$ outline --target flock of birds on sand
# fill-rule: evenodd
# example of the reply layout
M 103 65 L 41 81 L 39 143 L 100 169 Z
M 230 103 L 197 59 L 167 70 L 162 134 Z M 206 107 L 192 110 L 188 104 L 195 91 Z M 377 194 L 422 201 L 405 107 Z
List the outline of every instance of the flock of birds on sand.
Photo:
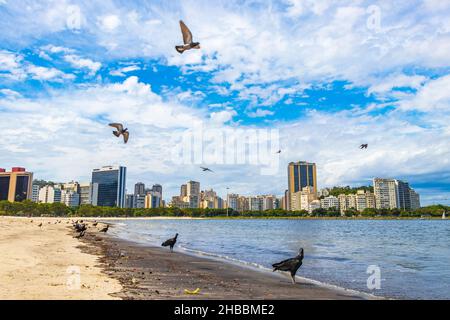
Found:
M 301 247 L 297 256 L 272 265 L 274 271 L 284 271 L 290 273 L 293 283 L 295 283 L 295 274 L 302 264 L 304 256 L 304 251 Z M 200 49 L 200 42 L 193 42 L 193 37 L 191 32 L 184 22 L 180 20 L 180 24 L 183 40 L 183 45 L 179 45 L 175 46 L 176 51 L 181 54 L 187 50 L 196 49 Z M 122 136 L 125 144 L 128 142 L 130 134 L 127 127 L 126 129 L 122 123 L 111 123 L 108 125 L 116 129 L 112 133 L 118 138 Z M 77 233 L 76 238 L 82 238 L 85 234 L 87 227 L 83 220 L 79 221 L 73 222 L 73 227 Z M 167 240 L 162 243 L 162 247 L 169 247 L 171 252 L 173 252 L 173 248 L 177 241 L 178 233 L 172 238 Z M 199 167 L 204 172 L 214 172 L 214 171 L 206 167 Z M 107 225 L 98 231 L 107 233 L 109 226 L 110 225 Z M 368 149 L 368 144 L 361 144 L 359 149 Z M 282 150 L 278 150 L 275 154 L 281 154 Z M 97 226 L 97 222 L 94 222 L 93 226 Z M 41 222 L 39 226 L 43 226 Z

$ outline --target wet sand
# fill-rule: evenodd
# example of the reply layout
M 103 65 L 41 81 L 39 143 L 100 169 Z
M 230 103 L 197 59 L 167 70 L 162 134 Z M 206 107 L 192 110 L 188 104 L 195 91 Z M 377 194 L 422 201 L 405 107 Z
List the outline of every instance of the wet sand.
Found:
M 338 299 L 367 299 L 369 296 L 345 290 L 334 289 L 318 285 L 305 280 L 297 281 L 297 285 L 292 284 L 289 276 L 284 274 L 266 272 L 207 258 L 193 256 L 178 252 L 170 253 L 168 248 L 149 247 L 111 237 L 107 235 L 87 234 L 82 241 L 90 245 L 84 248 L 90 253 L 100 255 L 107 274 L 115 279 L 119 280 L 123 288 L 122 292 L 113 295 L 125 299 Z M 193 295 L 184 293 L 184 289 L 193 290 L 200 287 L 200 293 Z

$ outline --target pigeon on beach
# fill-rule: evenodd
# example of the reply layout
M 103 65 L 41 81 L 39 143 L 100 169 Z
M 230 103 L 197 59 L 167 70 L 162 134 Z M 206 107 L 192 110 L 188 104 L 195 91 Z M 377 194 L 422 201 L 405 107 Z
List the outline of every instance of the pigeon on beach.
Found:
M 183 38 L 184 45 L 179 45 L 175 46 L 176 50 L 181 54 L 185 51 L 187 50 L 194 49 L 200 49 L 200 43 L 198 42 L 193 42 L 193 37 L 191 32 L 187 26 L 186 26 L 182 20 L 180 20 L 180 26 Z

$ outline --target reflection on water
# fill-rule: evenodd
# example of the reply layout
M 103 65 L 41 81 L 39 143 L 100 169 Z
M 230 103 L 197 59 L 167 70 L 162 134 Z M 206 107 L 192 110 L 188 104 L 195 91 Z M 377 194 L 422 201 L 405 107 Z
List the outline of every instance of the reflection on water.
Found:
M 301 246 L 305 251 L 304 263 L 297 275 L 347 288 L 395 298 L 450 299 L 450 261 L 449 230 L 450 220 L 440 221 L 399 220 L 395 221 L 311 220 L 129 220 L 117 225 L 112 232 L 120 237 L 145 244 L 158 245 L 164 240 L 179 232 L 178 249 L 207 254 L 256 266 L 269 268 L 272 263 L 294 256 Z M 366 285 L 368 275 L 366 272 L 369 265 L 378 265 L 381 269 L 381 290 L 369 291 Z

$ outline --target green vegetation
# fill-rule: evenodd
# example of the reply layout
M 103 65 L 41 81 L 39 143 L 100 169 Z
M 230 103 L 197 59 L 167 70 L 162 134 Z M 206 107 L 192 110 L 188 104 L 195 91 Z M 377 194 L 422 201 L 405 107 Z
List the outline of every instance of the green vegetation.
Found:
M 341 187 L 336 187 L 336 186 L 330 189 L 330 195 L 335 196 L 337 197 L 338 195 L 343 194 L 349 195 L 350 194 L 356 194 L 358 190 L 362 190 L 369 191 L 373 193 L 373 186 L 349 187 L 351 186 Z
M 47 204 L 39 204 L 28 201 L 18 202 L 0 201 L 0 215 L 19 216 L 51 216 L 60 217 L 69 216 L 92 217 L 154 217 L 158 216 L 177 217 L 194 217 L 203 218 L 212 217 L 223 218 L 227 216 L 227 209 L 195 209 L 165 208 L 143 209 L 100 207 L 89 205 L 84 205 L 77 207 L 68 207 L 61 203 Z M 450 213 L 450 207 L 438 205 L 423 208 L 410 212 L 399 210 L 389 210 L 367 209 L 362 212 L 358 212 L 353 209 L 345 212 L 345 217 L 352 218 L 350 217 L 372 218 L 376 217 L 387 218 L 416 218 L 424 216 L 427 217 L 441 217 L 444 210 Z M 340 211 L 333 208 L 328 210 L 324 209 L 317 209 L 311 214 L 305 211 L 296 211 L 290 212 L 279 209 L 256 212 L 255 211 L 239 212 L 229 209 L 229 217 L 234 218 L 309 218 L 313 217 L 322 218 L 336 218 L 341 216 Z

